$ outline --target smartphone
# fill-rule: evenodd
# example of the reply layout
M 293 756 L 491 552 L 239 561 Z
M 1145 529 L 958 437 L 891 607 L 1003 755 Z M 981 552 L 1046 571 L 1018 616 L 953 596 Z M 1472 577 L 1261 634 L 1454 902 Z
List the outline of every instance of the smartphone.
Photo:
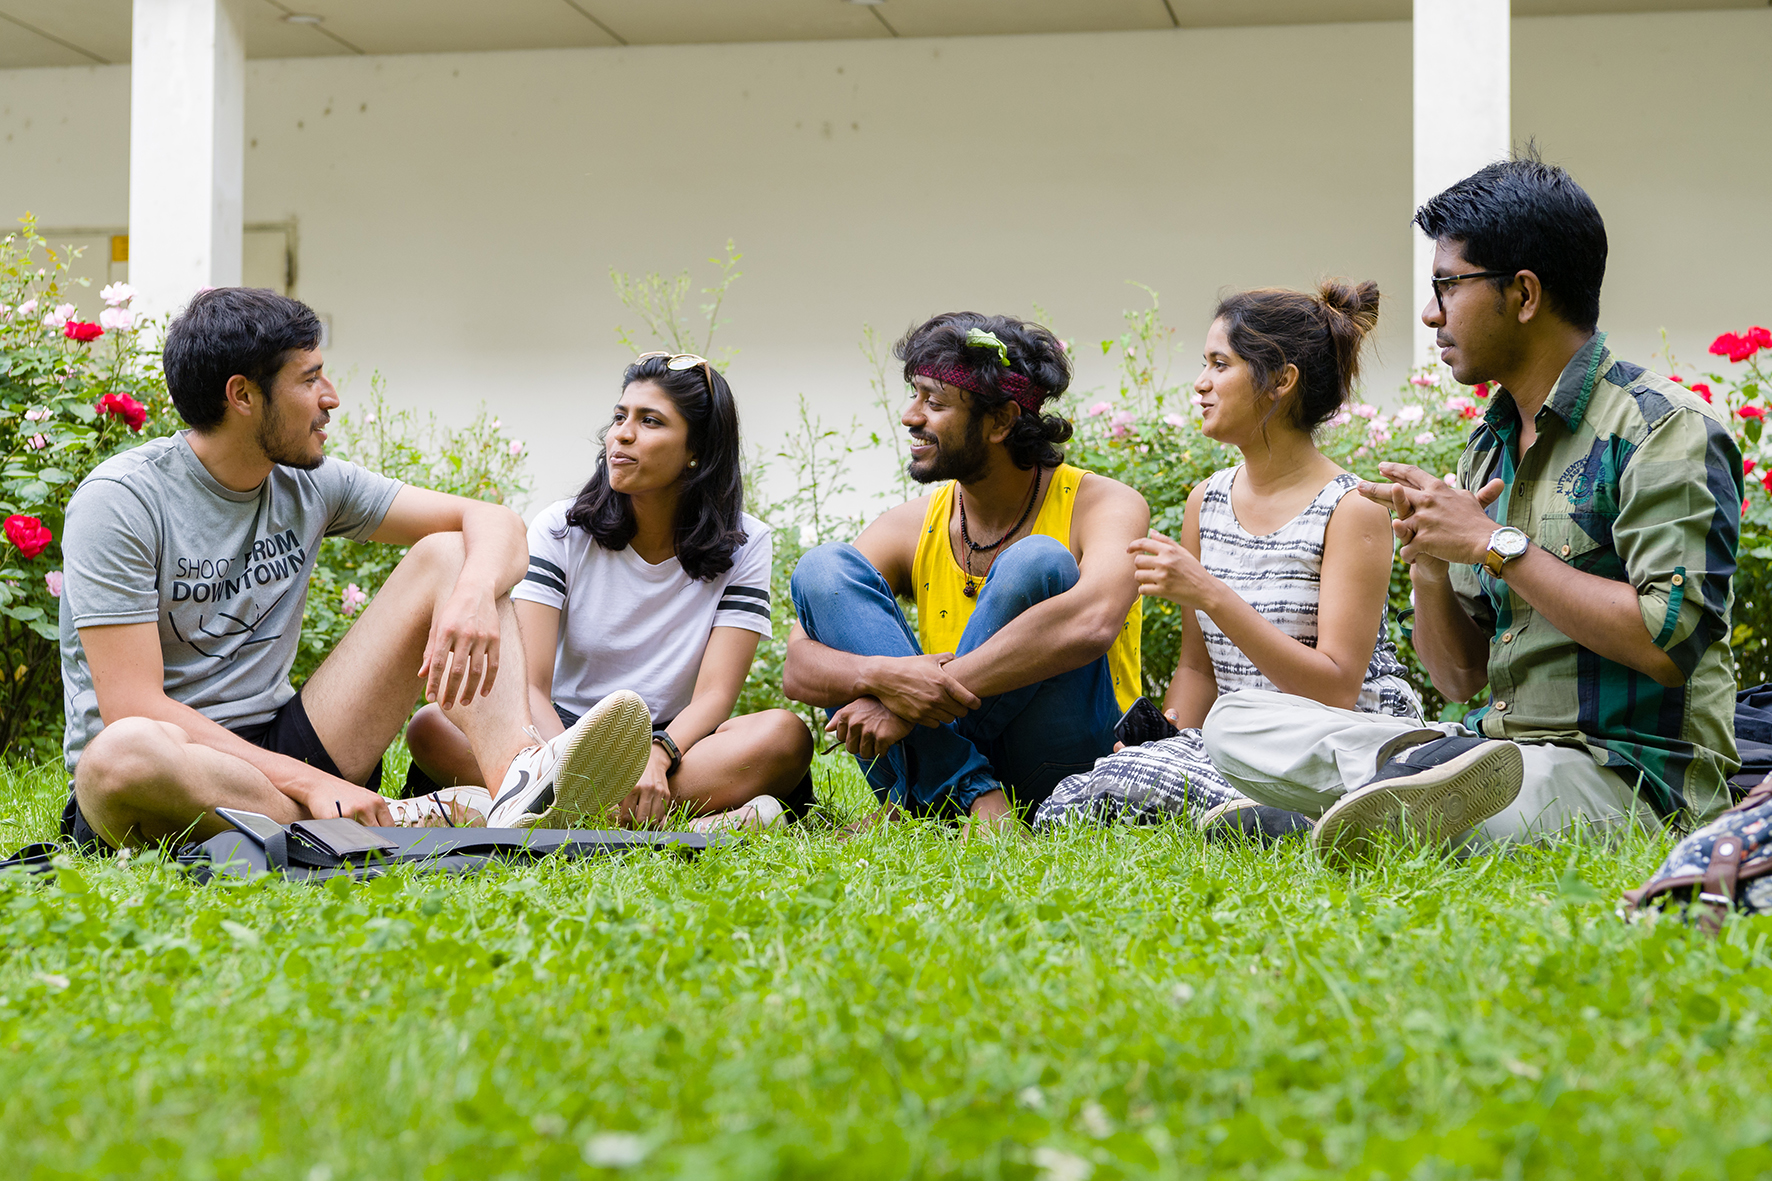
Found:
M 227 808 L 217 808 L 215 812 L 262 848 L 269 838 L 283 832 L 283 826 L 268 816 L 253 812 Z
M 1117 741 L 1128 747 L 1137 746 L 1178 736 L 1182 732 L 1147 698 L 1141 696 L 1125 713 L 1116 725 L 1114 731 Z

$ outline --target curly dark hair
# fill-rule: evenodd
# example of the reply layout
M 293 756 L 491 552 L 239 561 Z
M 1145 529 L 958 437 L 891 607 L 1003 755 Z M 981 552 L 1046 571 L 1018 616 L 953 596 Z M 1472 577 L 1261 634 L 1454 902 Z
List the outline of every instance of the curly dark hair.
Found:
M 678 503 L 675 537 L 676 556 L 690 577 L 707 582 L 731 570 L 734 552 L 749 539 L 742 526 L 743 490 L 738 414 L 730 388 L 724 377 L 709 365 L 706 378 L 701 364 L 682 370 L 670 370 L 666 355 L 654 355 L 629 365 L 623 373 L 622 390 L 641 380 L 661 387 L 688 423 L 688 450 L 698 461 L 696 468 L 686 469 Z M 621 550 L 631 542 L 638 527 L 629 495 L 610 488 L 606 448 L 599 451 L 596 469 L 567 512 L 567 528 L 583 528 L 606 550 Z
M 1071 379 L 1071 366 L 1063 346 L 1053 333 L 1041 325 L 1003 316 L 988 316 L 968 311 L 941 314 L 909 330 L 894 346 L 893 355 L 903 363 L 903 376 L 907 384 L 920 368 L 959 368 L 969 372 L 981 389 L 970 393 L 970 407 L 975 421 L 1014 400 L 1001 387 L 1001 375 L 1010 372 L 1019 373 L 1035 385 L 1041 406 L 1065 393 Z M 1004 443 L 1018 468 L 1053 467 L 1065 461 L 1060 445 L 1072 438 L 1073 424 L 1059 415 L 1029 412 L 1022 408 Z M 1005 369 L 995 348 L 967 345 L 967 335 L 973 328 L 993 334 L 1007 347 L 1010 365 Z

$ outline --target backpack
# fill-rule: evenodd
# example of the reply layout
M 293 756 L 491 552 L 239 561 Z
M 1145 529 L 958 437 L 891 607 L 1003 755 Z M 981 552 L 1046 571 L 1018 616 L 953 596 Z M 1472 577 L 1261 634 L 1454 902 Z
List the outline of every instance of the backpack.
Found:
M 1618 911 L 1625 916 L 1676 900 L 1684 903 L 1686 917 L 1705 931 L 1714 934 L 1732 909 L 1751 914 L 1772 912 L 1772 776 L 1767 776 L 1732 808 L 1679 842 L 1654 874 L 1636 889 L 1625 892 Z

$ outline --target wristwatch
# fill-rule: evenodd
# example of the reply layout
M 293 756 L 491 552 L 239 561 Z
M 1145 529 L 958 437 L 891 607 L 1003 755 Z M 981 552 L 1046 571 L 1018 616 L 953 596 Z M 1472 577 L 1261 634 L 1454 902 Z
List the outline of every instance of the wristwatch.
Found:
M 1506 563 L 1523 555 L 1530 545 L 1530 539 L 1520 530 L 1510 526 L 1504 526 L 1494 531 L 1491 535 L 1488 548 L 1483 558 L 1483 564 L 1493 577 L 1501 577 Z
M 653 731 L 652 742 L 662 747 L 669 759 L 667 775 L 675 773 L 680 766 L 682 757 L 680 749 L 666 730 L 661 728 Z

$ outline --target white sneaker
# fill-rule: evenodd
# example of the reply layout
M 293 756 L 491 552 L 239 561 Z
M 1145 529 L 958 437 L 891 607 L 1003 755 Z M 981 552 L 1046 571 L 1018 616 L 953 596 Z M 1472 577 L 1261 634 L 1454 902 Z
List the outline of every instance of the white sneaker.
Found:
M 630 793 L 649 760 L 651 748 L 651 718 L 642 698 L 630 691 L 621 690 L 604 697 L 562 735 L 520 752 L 513 760 L 486 817 L 490 827 L 580 828 L 602 822 L 606 813 Z
M 395 825 L 401 827 L 481 827 L 486 825 L 486 817 L 491 810 L 492 798 L 484 787 L 470 785 L 442 789 L 418 797 L 387 801 Z
M 689 823 L 687 830 L 703 834 L 726 830 L 764 830 L 785 822 L 783 805 L 774 796 L 760 795 L 738 808 L 722 813 L 701 817 Z

